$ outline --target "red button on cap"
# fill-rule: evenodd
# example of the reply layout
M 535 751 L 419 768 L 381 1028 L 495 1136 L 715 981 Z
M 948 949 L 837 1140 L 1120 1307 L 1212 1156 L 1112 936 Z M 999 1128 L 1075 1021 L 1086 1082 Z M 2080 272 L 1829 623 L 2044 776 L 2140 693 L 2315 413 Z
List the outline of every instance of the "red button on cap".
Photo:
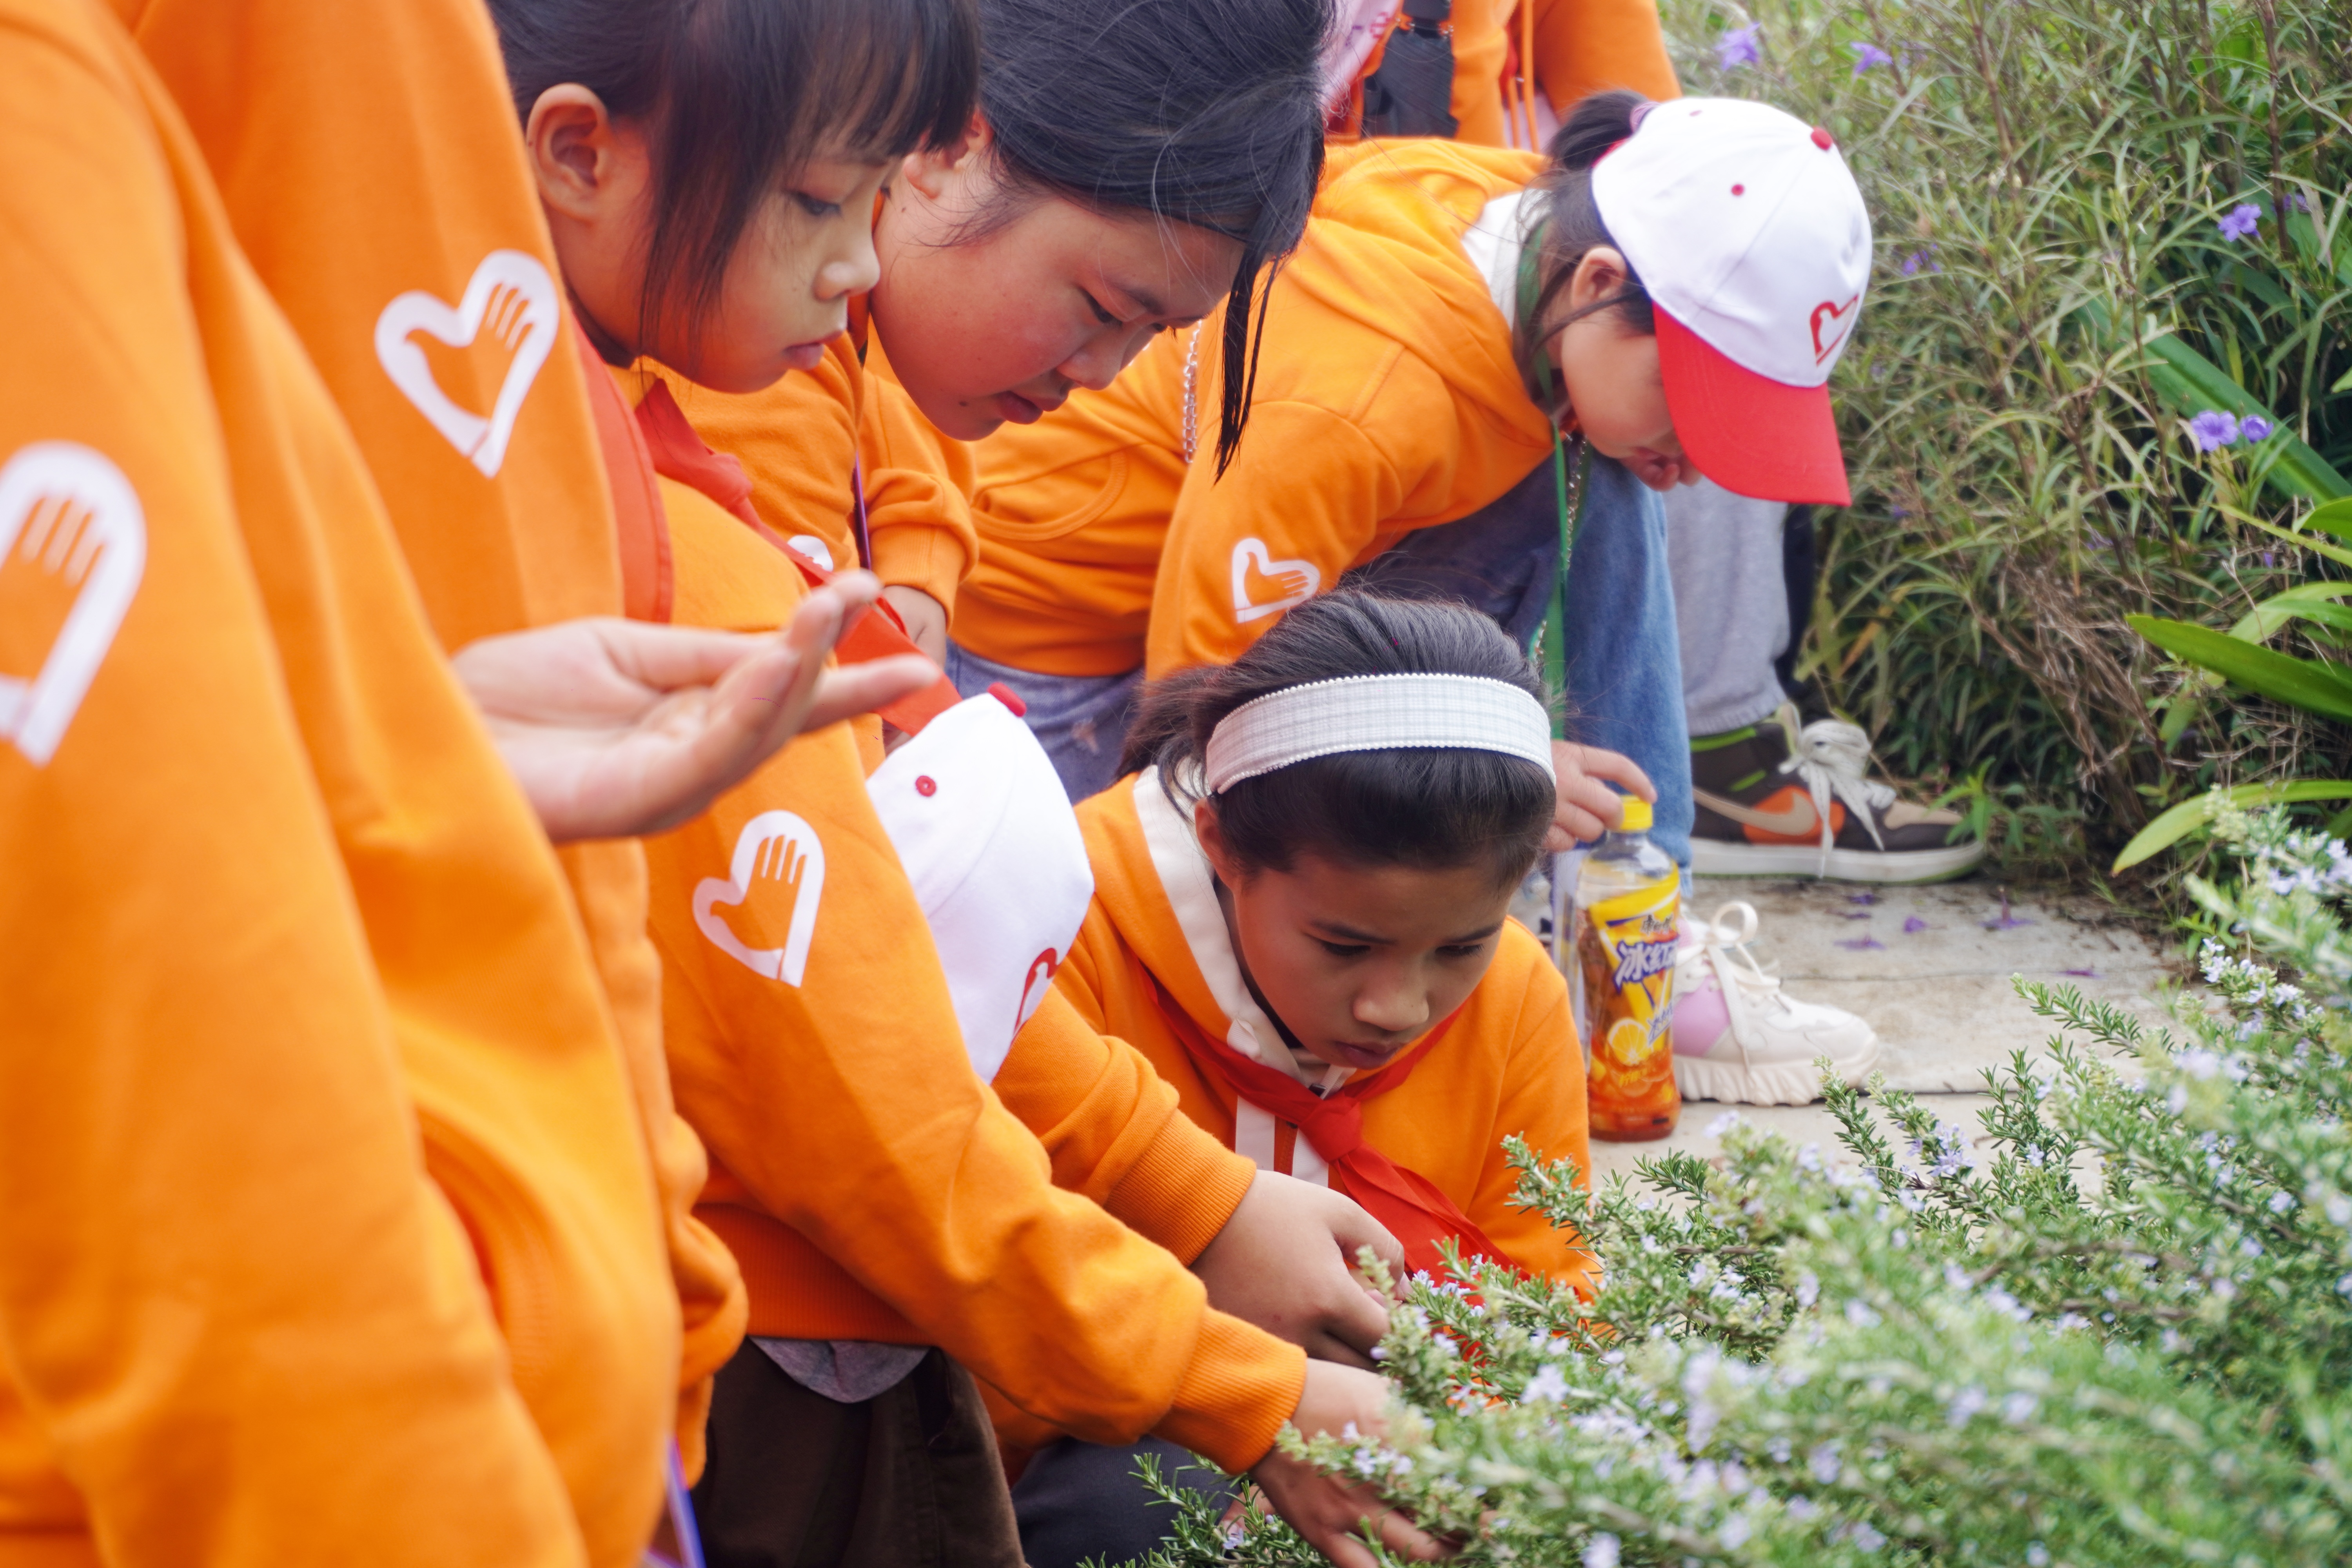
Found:
M 1831 150 L 1834 145 L 1833 136 L 1824 128 L 1817 126 L 1811 130 L 1811 140 L 1816 146 L 1824 150 Z
M 919 795 L 928 797 L 936 794 L 938 786 L 934 779 L 928 775 L 919 775 L 915 782 L 915 788 Z
M 1008 685 L 1000 682 L 990 685 L 988 694 L 995 698 L 1017 718 L 1025 717 L 1026 704 Z

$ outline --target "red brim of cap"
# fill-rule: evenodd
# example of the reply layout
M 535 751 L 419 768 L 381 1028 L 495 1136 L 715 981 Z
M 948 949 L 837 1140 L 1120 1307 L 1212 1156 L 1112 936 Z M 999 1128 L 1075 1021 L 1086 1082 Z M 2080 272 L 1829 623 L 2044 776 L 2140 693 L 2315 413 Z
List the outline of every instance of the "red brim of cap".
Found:
M 1848 505 L 1851 494 L 1827 387 L 1798 387 L 1757 374 L 1722 354 L 1662 308 L 1654 310 L 1664 392 L 1678 441 L 1702 474 L 1729 491 L 1750 498 L 1797 503 Z

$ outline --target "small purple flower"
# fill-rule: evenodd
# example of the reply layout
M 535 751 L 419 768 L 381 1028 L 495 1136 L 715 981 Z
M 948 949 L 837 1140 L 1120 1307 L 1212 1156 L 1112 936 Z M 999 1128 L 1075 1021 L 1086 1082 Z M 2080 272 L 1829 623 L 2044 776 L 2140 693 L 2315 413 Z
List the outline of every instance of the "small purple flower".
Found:
M 1878 900 L 1878 895 L 1873 891 L 1865 890 L 1847 895 L 1846 901 L 1856 906 L 1874 906 Z
M 1893 56 L 1879 46 L 1865 42 L 1857 42 L 1848 45 L 1856 57 L 1853 74 L 1857 78 L 1877 66 L 1893 64 Z
M 1904 276 L 1913 276 L 1924 270 L 1929 273 L 1940 273 L 1943 269 L 1934 255 L 1935 247 L 1930 246 L 1912 253 L 1902 262 L 1900 270 Z
M 1883 951 L 1885 944 L 1874 938 L 1866 935 L 1858 939 L 1841 941 L 1835 944 L 1841 948 L 1855 951 Z
M 1906 934 L 1916 934 L 1930 929 L 1928 922 L 1919 916 L 1913 915 L 1906 917 L 1902 929 Z
M 2284 205 L 2290 209 L 2307 214 L 2312 211 L 2311 203 L 2306 195 L 2298 191 L 2289 193 L 2284 199 Z
M 2263 210 L 2253 203 L 2240 204 L 2219 221 L 2220 230 L 2225 240 L 2235 242 L 2253 235 L 2258 228 Z
M 2266 550 L 2260 552 L 2259 560 L 2265 568 L 2272 568 L 2275 566 L 2275 555 L 2273 552 Z
M 2100 979 L 2099 973 L 2095 968 L 2082 967 L 2063 969 L 2058 973 L 2066 976 L 2089 979 Z
M 2241 422 L 2238 431 L 2239 440 L 2251 444 L 2265 439 L 2274 432 L 2275 427 L 2273 422 L 2260 416 L 2249 416 Z
M 1892 518 L 1897 520 L 1905 519 L 1912 515 L 1910 510 L 1899 505 L 1894 505 L 1889 507 L 1889 513 Z
M 1752 26 L 1726 31 L 1717 41 L 1717 62 L 1719 69 L 1727 72 L 1759 63 L 1761 58 L 1759 39 L 1760 25 Z
M 2201 452 L 2210 452 L 2233 444 L 2241 436 L 2241 426 L 2237 419 L 2227 413 L 2216 410 L 2205 410 L 2189 420 L 2189 431 L 2198 450 Z

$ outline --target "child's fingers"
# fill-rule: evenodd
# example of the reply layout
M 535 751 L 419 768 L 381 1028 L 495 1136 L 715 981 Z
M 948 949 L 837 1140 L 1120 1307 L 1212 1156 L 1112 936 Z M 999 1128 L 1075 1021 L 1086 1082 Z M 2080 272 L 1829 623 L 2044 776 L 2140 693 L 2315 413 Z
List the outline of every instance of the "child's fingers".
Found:
M 1595 747 L 1570 745 L 1566 748 L 1572 753 L 1572 766 L 1585 777 L 1618 784 L 1645 800 L 1655 803 L 1656 790 L 1645 773 L 1629 758 L 1619 753 Z

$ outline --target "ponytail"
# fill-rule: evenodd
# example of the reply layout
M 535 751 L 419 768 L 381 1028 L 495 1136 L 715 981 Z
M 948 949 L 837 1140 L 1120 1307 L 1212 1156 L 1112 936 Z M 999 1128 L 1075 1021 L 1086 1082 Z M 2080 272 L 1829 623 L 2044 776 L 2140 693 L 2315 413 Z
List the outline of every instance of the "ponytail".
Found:
M 1633 331 L 1654 334 L 1654 305 L 1640 278 L 1628 268 L 1625 286 L 1607 299 L 1555 318 L 1554 306 L 1587 254 L 1597 247 L 1617 247 L 1591 194 L 1591 171 L 1602 156 L 1631 135 L 1651 101 L 1632 90 L 1617 89 L 1591 95 L 1579 102 L 1549 144 L 1549 167 L 1529 188 L 1535 198 L 1536 289 L 1532 304 L 1519 311 L 1514 332 L 1515 352 L 1528 394 L 1555 416 L 1565 412 L 1564 395 L 1545 357 L 1549 342 L 1572 321 L 1611 310 Z
M 1485 863 L 1500 887 L 1517 881 L 1533 863 L 1555 814 L 1556 790 L 1549 774 L 1528 760 L 1487 751 L 1421 747 L 1333 752 L 1238 781 L 1213 797 L 1224 842 L 1245 870 L 1288 869 L 1299 853 L 1312 853 L 1343 864 L 1444 868 Z M 1343 586 L 1293 608 L 1232 665 L 1184 670 L 1145 689 L 1120 761 L 1123 773 L 1158 764 L 1161 786 L 1181 811 L 1199 799 L 1209 739 L 1222 721 L 1248 701 L 1292 687 L 1339 678 L 1405 673 L 1466 675 L 1506 682 L 1544 700 L 1542 682 L 1521 652 L 1490 618 L 1460 604 L 1387 598 Z

